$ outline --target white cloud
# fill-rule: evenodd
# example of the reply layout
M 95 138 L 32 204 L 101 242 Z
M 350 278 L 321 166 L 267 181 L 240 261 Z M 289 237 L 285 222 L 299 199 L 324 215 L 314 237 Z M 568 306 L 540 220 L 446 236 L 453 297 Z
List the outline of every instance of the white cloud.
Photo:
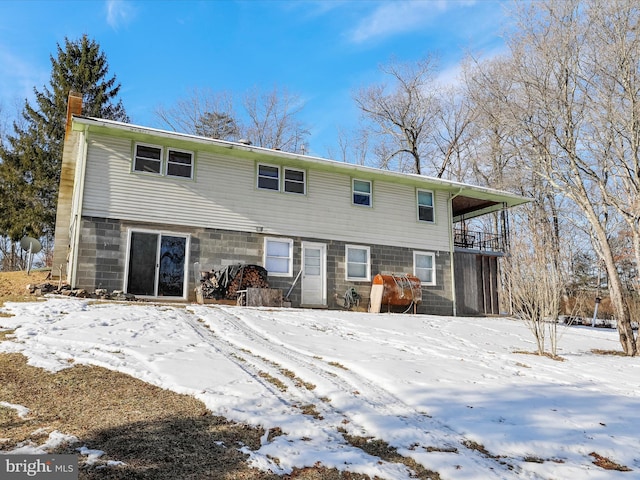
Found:
M 127 24 L 133 18 L 134 12 L 132 6 L 123 0 L 107 0 L 106 4 L 107 18 L 106 17 L 107 22 L 113 29 L 117 29 L 120 25 Z
M 436 77 L 436 83 L 442 86 L 446 86 L 459 85 L 462 81 L 461 77 L 462 73 L 464 59 L 460 60 L 456 58 L 454 62 L 445 64 Z M 508 50 L 504 44 L 501 43 L 493 46 L 489 49 L 479 53 L 474 51 L 474 54 L 481 60 L 487 60 L 508 54 Z
M 378 8 L 356 25 L 355 29 L 351 33 L 351 39 L 358 44 L 375 38 L 391 36 L 400 33 L 410 32 L 423 27 L 434 20 L 437 16 L 445 12 L 452 7 L 468 6 L 474 4 L 474 0 L 404 0 L 387 3 L 382 3 Z
M 9 111 L 10 107 L 15 107 L 16 110 L 22 107 L 24 99 L 33 100 L 33 88 L 42 89 L 42 86 L 47 83 L 48 76 L 48 72 L 39 66 L 31 64 L 26 61 L 19 55 L 13 53 L 3 45 L 0 45 L 0 63 L 3 67 L 3 73 L 0 77 L 0 104 L 3 108 L 5 113 L 13 113 Z
M 353 41 L 357 43 L 361 43 L 376 37 L 384 37 L 403 32 L 411 31 L 433 18 L 437 12 L 441 11 L 446 7 L 446 2 L 439 0 L 434 2 L 412 1 L 408 0 L 382 4 L 367 17 L 357 24 L 351 36 Z

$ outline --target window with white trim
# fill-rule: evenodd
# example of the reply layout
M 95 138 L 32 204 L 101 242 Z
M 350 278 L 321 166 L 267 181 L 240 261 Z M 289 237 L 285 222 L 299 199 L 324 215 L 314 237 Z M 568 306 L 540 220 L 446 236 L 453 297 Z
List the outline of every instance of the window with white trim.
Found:
M 160 175 L 162 172 L 162 155 L 163 151 L 161 147 L 142 144 L 136 144 L 135 147 L 134 164 L 133 169 L 137 172 L 151 173 Z
M 352 190 L 353 194 L 352 199 L 354 205 L 369 206 L 369 208 L 372 204 L 371 200 L 372 186 L 370 181 L 352 179 Z
M 292 276 L 293 264 L 293 239 L 268 238 L 268 237 L 264 239 L 264 255 L 263 264 L 269 275 L 274 276 Z
M 295 169 L 285 168 L 284 171 L 284 191 L 289 193 L 306 194 L 306 176 L 304 170 L 299 170 Z
M 168 149 L 167 160 L 167 167 L 166 174 L 167 176 L 187 178 L 192 178 L 193 174 L 193 152 L 173 149 Z
M 175 177 L 185 178 L 189 179 L 193 178 L 194 164 L 194 153 L 190 151 L 166 148 L 166 157 L 164 147 L 140 143 L 136 143 L 134 152 L 133 171 L 138 172 Z
M 432 191 L 422 190 L 417 190 L 418 220 L 426 222 L 434 223 L 434 195 Z
M 345 248 L 346 280 L 353 281 L 370 281 L 370 249 L 368 246 L 346 245 Z
M 280 187 L 280 168 L 277 166 L 268 165 L 264 164 L 258 164 L 258 175 L 257 184 L 258 188 L 279 191 Z
M 423 285 L 436 285 L 435 264 L 435 254 L 432 252 L 423 252 L 413 251 L 413 272 L 415 277 L 419 278 Z

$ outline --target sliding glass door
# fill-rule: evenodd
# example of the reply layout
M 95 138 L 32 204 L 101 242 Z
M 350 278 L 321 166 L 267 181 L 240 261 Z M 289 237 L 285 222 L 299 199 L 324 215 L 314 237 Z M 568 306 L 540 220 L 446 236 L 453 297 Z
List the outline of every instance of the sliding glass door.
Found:
M 157 232 L 130 231 L 129 256 L 126 290 L 129 293 L 140 296 L 149 296 L 186 297 L 186 274 L 187 250 L 189 237 L 185 235 L 164 234 Z

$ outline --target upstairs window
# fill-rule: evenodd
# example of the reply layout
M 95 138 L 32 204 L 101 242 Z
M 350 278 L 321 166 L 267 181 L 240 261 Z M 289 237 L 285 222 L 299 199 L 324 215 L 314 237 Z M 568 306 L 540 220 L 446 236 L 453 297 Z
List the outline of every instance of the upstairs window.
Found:
M 434 223 L 434 205 L 433 192 L 429 191 L 421 190 L 417 190 L 418 217 L 419 221 Z
M 346 245 L 345 249 L 346 267 L 346 280 L 353 281 L 370 281 L 370 251 L 369 247 L 352 245 Z
M 136 144 L 135 150 L 134 171 L 148 173 L 161 174 L 162 168 L 162 149 L 163 148 L 140 144 Z
M 421 280 L 422 285 L 436 285 L 435 272 L 435 257 L 434 253 L 428 252 L 414 252 L 413 256 L 414 264 L 414 275 Z
M 193 168 L 193 155 L 191 152 L 168 149 L 167 168 L 167 176 L 181 177 L 186 178 L 192 178 Z
M 135 149 L 133 167 L 133 172 L 149 173 L 190 179 L 193 178 L 194 156 L 193 152 L 169 148 L 165 149 L 159 146 L 140 144 L 135 144 Z
M 280 171 L 279 167 L 261 164 L 258 164 L 258 181 L 257 186 L 261 189 L 265 189 L 279 191 L 280 187 Z
M 353 205 L 372 206 L 371 197 L 371 182 L 362 180 L 353 179 L 352 183 L 353 199 Z
M 306 192 L 305 171 L 301 170 L 297 170 L 285 168 L 284 171 L 284 191 L 290 193 L 305 194 Z
M 293 266 L 293 239 L 265 238 L 264 249 L 264 267 L 268 272 L 269 275 L 276 276 L 292 276 Z

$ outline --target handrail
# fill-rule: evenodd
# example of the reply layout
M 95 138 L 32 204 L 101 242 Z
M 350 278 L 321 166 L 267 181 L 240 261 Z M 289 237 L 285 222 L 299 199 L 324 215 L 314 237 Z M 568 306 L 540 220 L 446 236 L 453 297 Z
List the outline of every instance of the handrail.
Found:
M 498 252 L 505 252 L 505 247 L 503 239 L 500 235 L 492 233 L 480 231 L 471 231 L 466 229 L 454 228 L 454 247 L 474 250 Z

